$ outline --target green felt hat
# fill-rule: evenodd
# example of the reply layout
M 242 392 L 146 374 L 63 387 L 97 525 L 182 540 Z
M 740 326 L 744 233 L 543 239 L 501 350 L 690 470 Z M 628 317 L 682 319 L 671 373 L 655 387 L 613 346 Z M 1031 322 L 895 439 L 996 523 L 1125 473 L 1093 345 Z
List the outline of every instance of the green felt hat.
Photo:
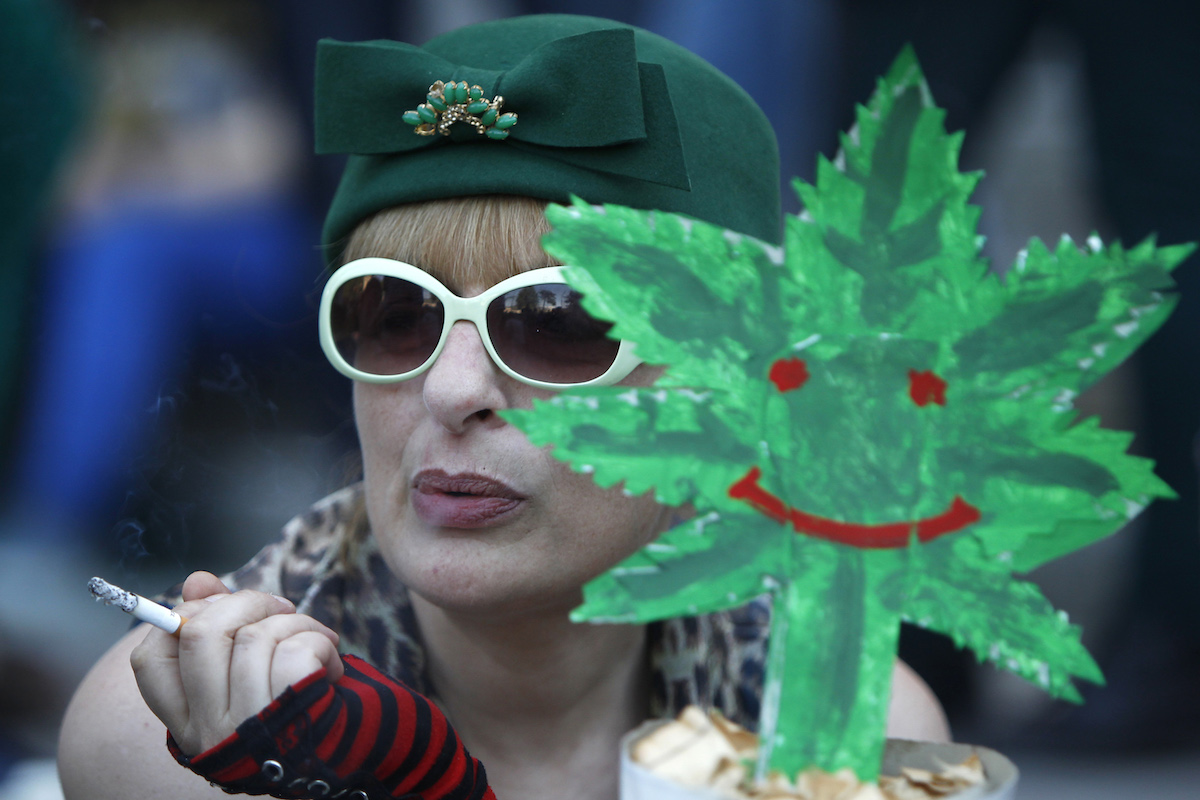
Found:
M 610 203 L 683 213 L 773 242 L 780 241 L 779 159 L 775 136 L 764 114 L 740 87 L 699 57 L 653 33 L 608 20 L 572 15 L 539 15 L 505 19 L 461 28 L 419 47 L 390 41 L 347 43 L 326 39 L 319 42 L 316 81 L 316 152 L 351 154 L 325 223 L 323 242 L 335 254 L 358 223 L 379 210 L 408 202 L 467 195 L 516 194 L 565 203 L 573 193 L 591 203 Z M 475 109 L 474 121 L 456 121 L 443 136 L 436 130 L 458 103 Z M 459 85 L 440 89 L 429 96 L 436 82 Z

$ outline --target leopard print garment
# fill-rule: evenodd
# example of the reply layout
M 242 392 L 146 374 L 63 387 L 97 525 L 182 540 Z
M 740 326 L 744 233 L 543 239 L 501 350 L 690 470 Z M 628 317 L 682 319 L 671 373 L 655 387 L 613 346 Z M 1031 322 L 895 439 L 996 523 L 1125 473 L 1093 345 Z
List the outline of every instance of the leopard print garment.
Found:
M 332 494 L 284 526 L 282 537 L 224 580 L 232 589 L 253 588 L 286 597 L 295 603 L 298 611 L 314 617 L 340 633 L 342 653 L 358 655 L 422 693 L 430 694 L 419 631 L 406 590 L 384 563 L 362 513 L 362 489 L 360 483 Z M 688 703 L 719 708 L 728 718 L 752 730 L 756 729 L 762 693 L 766 645 L 770 619 L 770 603 L 762 598 L 732 611 L 669 620 L 648 625 L 649 663 L 652 674 L 650 717 L 674 716 Z

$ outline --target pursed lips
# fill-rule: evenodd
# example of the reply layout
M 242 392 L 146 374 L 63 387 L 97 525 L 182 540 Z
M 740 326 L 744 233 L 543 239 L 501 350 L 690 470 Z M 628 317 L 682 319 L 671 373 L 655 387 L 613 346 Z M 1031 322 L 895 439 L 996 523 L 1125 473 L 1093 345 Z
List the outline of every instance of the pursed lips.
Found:
M 423 521 L 432 526 L 469 529 L 487 527 L 516 511 L 527 498 L 507 484 L 475 473 L 460 473 L 450 474 L 438 469 L 420 471 L 413 479 L 411 501 L 416 512 Z

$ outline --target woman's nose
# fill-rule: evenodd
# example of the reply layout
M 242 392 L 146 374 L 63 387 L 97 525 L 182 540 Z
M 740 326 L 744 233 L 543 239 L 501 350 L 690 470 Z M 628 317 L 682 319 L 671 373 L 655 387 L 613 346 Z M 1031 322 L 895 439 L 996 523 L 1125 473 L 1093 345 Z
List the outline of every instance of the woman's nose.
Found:
M 479 332 L 471 322 L 459 321 L 452 326 L 444 346 L 437 360 L 424 375 L 423 394 L 425 405 L 432 416 L 445 428 L 454 433 L 464 433 L 473 424 L 487 424 L 502 425 L 504 421 L 494 412 L 508 406 L 509 400 L 504 389 L 508 379 L 492 360 L 484 346 Z

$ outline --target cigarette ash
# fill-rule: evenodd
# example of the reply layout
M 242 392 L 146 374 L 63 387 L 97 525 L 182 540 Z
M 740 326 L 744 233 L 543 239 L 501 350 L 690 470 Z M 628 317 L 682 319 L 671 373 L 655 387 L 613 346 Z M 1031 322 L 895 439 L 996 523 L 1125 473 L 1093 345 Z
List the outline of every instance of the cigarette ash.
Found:
M 115 606 L 128 613 L 132 613 L 133 609 L 138 605 L 138 600 L 135 594 L 119 588 L 98 577 L 92 577 L 88 583 L 88 587 L 97 601 L 101 601 L 109 605 Z

